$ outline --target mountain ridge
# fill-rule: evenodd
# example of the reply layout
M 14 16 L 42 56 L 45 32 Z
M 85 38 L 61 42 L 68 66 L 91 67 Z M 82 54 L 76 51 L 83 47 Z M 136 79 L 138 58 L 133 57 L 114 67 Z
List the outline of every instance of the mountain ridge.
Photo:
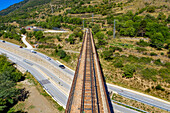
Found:
M 7 8 L 0 11 L 0 15 L 4 16 L 5 15 L 10 14 L 8 13 L 12 12 L 21 7 L 29 1 L 30 0 L 26 0 L 22 1 L 18 3 L 16 3 L 8 7 Z
M 16 3 L 12 5 L 7 8 L 2 10 L 1 12 L 0 10 L 0 15 L 3 16 L 7 15 L 12 12 L 13 12 L 18 9 L 22 8 L 22 6 L 24 6 L 23 9 L 27 9 L 27 8 L 36 6 L 43 5 L 47 3 L 51 2 L 51 0 L 26 0 L 22 1 L 18 3 Z

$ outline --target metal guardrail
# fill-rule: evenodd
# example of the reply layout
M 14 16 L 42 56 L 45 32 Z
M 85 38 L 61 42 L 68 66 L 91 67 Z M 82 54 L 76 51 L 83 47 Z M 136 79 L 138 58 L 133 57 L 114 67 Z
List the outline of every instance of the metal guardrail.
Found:
M 120 102 L 113 100 L 112 101 L 114 102 L 124 106 L 128 107 L 132 109 L 134 109 L 141 112 L 145 113 L 149 113 L 149 112 L 142 110 L 132 106 L 130 106 L 126 104 L 124 104 Z

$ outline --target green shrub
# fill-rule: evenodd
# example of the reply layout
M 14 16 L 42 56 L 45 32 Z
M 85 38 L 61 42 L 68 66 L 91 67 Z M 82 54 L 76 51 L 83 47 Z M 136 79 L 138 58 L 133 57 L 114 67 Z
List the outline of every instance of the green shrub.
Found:
M 134 62 L 138 62 L 139 58 L 133 55 L 129 55 L 128 59 L 127 60 L 127 61 Z
M 166 67 L 169 69 L 170 69 L 170 62 L 167 62 L 163 65 Z
M 157 90 L 165 91 L 165 89 L 160 86 L 162 85 L 158 84 L 155 88 Z
M 169 83 L 170 83 L 170 79 L 169 74 L 170 76 L 170 70 L 166 68 L 161 68 L 159 71 L 159 75 L 161 76 L 163 80 Z
M 57 40 L 60 41 L 61 41 L 61 39 L 59 35 L 56 35 Z
M 140 41 L 136 43 L 138 45 L 144 47 L 149 46 L 149 43 L 144 41 L 145 40 L 140 40 Z
M 74 37 L 76 36 L 73 34 L 71 34 L 68 39 L 64 39 L 71 44 L 74 44 L 75 41 Z
M 123 67 L 123 63 L 122 60 L 118 60 L 118 61 L 114 63 L 114 65 L 116 68 L 120 68 Z
M 147 55 L 147 52 L 144 52 L 143 55 Z
M 113 53 L 113 52 L 109 50 L 104 50 L 106 51 L 103 51 L 101 55 L 103 59 L 104 58 L 106 60 L 112 59 Z
M 151 90 L 150 88 L 149 88 L 144 91 L 149 93 Z
M 79 37 L 80 40 L 82 40 L 83 36 L 83 30 L 82 32 L 81 28 L 77 28 L 79 27 L 75 28 L 73 32 L 74 32 L 75 36 L 75 37 Z
M 151 39 L 151 41 L 149 42 L 151 42 L 150 46 L 153 47 L 158 48 L 156 49 L 161 50 L 164 46 L 164 42 L 166 39 L 166 35 L 168 35 L 168 32 L 167 34 L 165 28 L 161 28 L 165 30 L 164 33 L 162 32 L 153 33 L 156 31 L 150 30 L 152 31 L 145 33 L 149 35 L 150 35 Z M 150 25 L 147 26 L 152 27 L 150 26 L 151 25 L 153 25 L 152 28 L 154 26 L 155 28 L 156 25 L 152 23 Z M 160 25 L 157 25 L 158 28 Z M 149 27 L 148 29 L 150 29 Z
M 163 51 L 162 53 L 161 51 L 161 55 L 164 55 Z
M 143 8 L 139 10 L 139 14 L 143 13 L 147 8 Z
M 147 57 L 141 57 L 139 60 L 139 62 L 142 62 L 146 64 L 152 63 L 150 62 L 154 59 Z
M 59 106 L 58 109 L 59 111 L 63 111 L 65 109 L 61 106 Z
M 61 59 L 65 58 L 67 54 L 66 53 L 65 51 L 60 49 L 57 53 L 57 54 L 60 58 Z
M 158 65 L 162 65 L 161 61 L 162 60 L 158 59 L 154 61 L 154 64 Z
M 137 52 L 142 52 L 147 51 L 147 49 L 139 47 L 138 47 L 135 49 L 139 51 Z
M 161 20 L 165 20 L 166 18 L 166 14 L 165 16 L 163 12 L 160 12 L 157 18 L 157 19 Z
M 143 78 L 146 79 L 152 79 L 150 80 L 156 81 L 157 80 L 156 76 L 158 73 L 159 72 L 155 69 L 151 68 L 147 68 L 141 71 L 142 75 Z
M 113 31 L 107 31 L 108 36 L 112 36 L 113 35 Z
M 155 7 L 153 6 L 151 6 L 147 8 L 147 12 L 153 13 L 154 11 L 155 13 Z
M 19 31 L 23 34 L 26 34 L 27 32 L 25 28 L 23 28 Z
M 170 58 L 170 54 L 169 53 L 168 58 Z
M 67 56 L 63 58 L 64 61 L 69 62 L 71 58 L 71 56 L 65 55 Z
M 100 25 L 99 24 L 95 24 L 92 28 L 92 30 L 95 34 L 100 31 Z
M 133 77 L 133 73 L 135 72 L 136 67 L 135 66 L 130 64 L 126 64 L 122 69 L 124 72 L 122 76 L 124 77 L 131 78 Z
M 113 52 L 115 52 L 115 50 L 119 50 L 117 51 L 122 52 L 122 48 L 116 47 L 111 47 L 113 46 L 109 47 L 109 49 Z
M 157 56 L 157 54 L 153 52 L 152 53 L 151 51 L 150 56 Z

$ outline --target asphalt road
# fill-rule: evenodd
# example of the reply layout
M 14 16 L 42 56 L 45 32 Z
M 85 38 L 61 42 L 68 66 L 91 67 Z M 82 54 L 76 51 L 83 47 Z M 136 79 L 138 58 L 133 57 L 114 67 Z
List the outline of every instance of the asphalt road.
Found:
M 133 92 L 132 91 L 128 91 L 125 89 L 120 88 L 109 85 L 108 84 L 108 89 L 112 91 L 116 91 L 119 94 L 123 96 L 131 99 L 136 100 L 143 103 L 157 107 L 165 110 L 170 111 L 170 103 L 168 102 L 159 101 L 159 99 L 154 99 L 149 97 L 145 95 L 141 95 Z M 46 69 L 41 66 L 37 65 L 39 64 L 34 64 L 34 65 L 42 70 L 48 75 L 57 83 L 61 82 L 60 83 L 60 85 L 63 85 L 64 89 L 68 90 L 69 93 L 70 85 L 70 84 L 65 83 L 65 82 L 53 74 L 49 74 L 50 72 Z M 53 88 L 54 86 L 52 88 L 59 92 L 52 95 L 55 95 L 57 96 L 54 96 L 57 101 L 58 102 L 63 104 L 60 104 L 64 106 L 64 103 L 66 103 L 67 99 L 66 97 L 62 95 L 67 95 L 60 91 L 61 89 L 56 90 L 57 88 L 58 87 Z M 30 72 L 30 73 L 36 77 L 40 77 L 36 79 L 39 81 L 43 80 L 42 79 L 42 77 L 38 76 L 40 75 L 35 72 L 35 68 L 34 70 L 32 66 L 32 68 L 31 70 L 29 66 L 24 68 Z M 66 67 L 65 69 L 61 69 L 61 71 L 65 71 L 63 72 L 68 73 L 69 76 L 73 77 L 74 75 L 74 71 Z M 62 63 L 58 62 L 56 62 L 56 61 L 52 59 L 53 60 L 48 60 L 51 63 L 57 67 L 55 68 L 59 68 L 58 66 Z M 47 60 L 46 57 L 48 57 L 45 55 L 37 52 L 37 56 L 38 55 L 43 58 Z M 21 67 L 24 67 L 26 65 L 31 65 L 23 62 L 25 61 L 21 61 L 16 63 L 20 65 L 21 62 L 22 66 L 24 64 L 24 66 Z M 5 43 L 18 47 L 20 46 L 7 42 Z M 61 98 L 57 98 L 60 97 L 59 95 L 58 97 L 56 94 L 59 94 L 62 93 L 61 95 L 61 97 L 64 97 L 65 97 L 65 99 Z M 10 59 L 11 58 L 14 56 L 16 57 L 16 54 L 15 56 L 12 52 L 10 57 L 7 55 Z M 9 54 L 8 53 L 8 52 L 4 50 L 3 53 Z M 50 90 L 52 94 L 52 91 L 54 93 L 54 90 Z M 30 50 L 23 48 L 24 49 L 28 51 L 30 51 Z M 47 86 L 49 85 L 45 84 L 43 85 Z M 12 61 L 15 59 L 11 59 Z M 18 58 L 20 57 L 18 56 L 17 56 Z M 33 71 L 33 72 L 31 71 L 32 69 Z M 50 89 L 46 88 L 48 89 L 47 91 Z M 27 61 L 30 62 L 32 61 Z M 2 50 L 1 51 L 2 53 Z
M 133 93 L 133 92 L 122 89 L 120 89 L 109 84 L 107 84 L 107 86 L 109 90 L 117 92 L 118 94 L 124 97 L 138 101 L 142 103 L 144 103 L 152 106 L 157 107 L 164 110 L 169 111 L 170 111 L 170 104 L 159 101 L 145 96 L 143 96 L 139 94 Z
M 33 48 L 26 40 L 26 35 L 20 35 L 22 36 L 22 40 L 23 42 L 27 47 L 27 49 L 33 49 Z
M 25 59 L 12 53 L 11 53 L 8 51 L 1 49 L 0 48 L 0 53 L 5 53 L 9 59 L 25 69 L 33 75 L 48 93 L 61 105 L 65 108 L 68 96 L 69 95 L 67 95 L 63 92 L 62 92 L 60 88 L 55 85 L 57 84 L 53 84 L 50 80 L 48 80 L 47 76 L 43 75 L 46 74 L 50 75 L 48 76 L 53 76 L 53 74 L 46 70 L 41 66 L 33 63 L 32 62 Z M 56 77 L 56 83 L 59 85 L 63 85 L 64 83 L 61 79 L 57 79 Z M 58 82 L 59 81 L 62 83 L 58 84 Z M 65 87 L 69 87 L 67 86 L 62 86 Z M 43 70 L 43 74 L 42 72 Z
M 55 82 L 58 83 L 60 82 L 60 85 L 65 88 L 67 88 L 68 92 L 70 91 L 70 85 L 69 85 L 65 83 L 60 79 L 51 73 L 46 69 L 39 65 L 35 64 L 34 63 L 19 56 L 15 55 L 15 54 L 8 51 L 4 50 L 0 48 L 0 54 L 4 54 L 5 53 L 10 60 L 14 62 L 18 65 L 25 69 L 32 74 L 43 87 L 49 95 L 51 95 L 53 99 L 57 101 L 59 104 L 65 108 L 67 103 L 68 95 L 60 90 L 62 89 L 60 88 L 59 88 L 54 84 L 50 81 L 48 79 L 45 75 L 44 77 L 44 73 L 48 75 L 50 78 L 53 77 L 55 78 Z M 120 106 L 115 104 L 115 109 L 121 112 L 121 113 L 125 113 L 126 110 L 126 113 L 137 113 L 136 111 L 129 109 L 125 107 Z M 42 72 L 43 70 L 43 73 L 39 72 L 39 68 Z M 44 83 L 42 82 L 45 81 Z M 38 68 L 35 68 L 36 67 Z

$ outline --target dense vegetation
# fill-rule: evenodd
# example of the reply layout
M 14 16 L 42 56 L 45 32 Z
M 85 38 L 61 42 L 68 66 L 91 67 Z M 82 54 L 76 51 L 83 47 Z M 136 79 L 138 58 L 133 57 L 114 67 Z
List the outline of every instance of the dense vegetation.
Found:
M 35 25 L 40 26 L 43 28 L 47 28 L 52 29 L 55 27 L 60 28 L 61 26 L 68 27 L 66 26 L 70 27 L 65 23 L 76 25 L 82 25 L 82 19 L 80 18 L 75 18 L 77 17 L 73 18 L 66 16 L 59 15 L 57 16 L 53 16 L 49 18 L 46 19 L 46 22 L 40 22 Z M 62 22 L 63 24 L 64 25 L 61 24 Z
M 23 77 L 21 73 L 14 68 L 13 64 L 12 64 L 9 62 L 8 62 L 6 57 L 2 55 L 0 55 L 0 112 L 7 112 L 10 108 L 11 107 L 15 104 L 20 100 L 24 100 L 26 97 L 28 92 L 27 92 L 23 89 L 19 89 L 15 87 L 17 82 L 23 79 Z
M 15 26 L 9 25 L 8 26 L 3 24 L 0 24 L 1 28 L 0 26 L 0 37 L 3 36 L 3 38 L 7 38 L 14 39 L 18 41 L 21 41 L 20 34 L 17 33 L 16 28 Z
M 139 16 L 136 14 L 134 14 L 130 11 L 125 14 L 119 16 L 115 16 L 111 15 L 107 17 L 108 23 L 109 24 L 113 24 L 109 21 L 116 19 L 118 20 L 117 24 L 117 28 L 118 32 L 121 36 L 128 36 L 132 37 L 136 36 L 143 37 L 149 37 L 151 39 L 150 44 L 153 47 L 160 49 L 164 47 L 164 45 L 169 38 L 170 40 L 170 35 L 168 27 L 166 26 L 168 22 L 169 24 L 168 17 L 166 20 L 166 16 L 162 13 L 159 14 L 157 18 L 148 14 L 144 17 L 143 16 Z M 165 18 L 159 18 L 159 15 L 161 15 Z
M 142 77 L 147 80 L 152 79 L 150 80 L 156 81 L 158 78 L 155 76 L 157 75 L 161 76 L 162 80 L 167 82 L 170 83 L 170 80 L 168 76 L 169 76 L 170 72 L 167 70 L 170 70 L 169 63 L 170 62 L 164 63 L 163 64 L 160 60 L 160 59 L 155 60 L 151 58 L 147 57 L 138 57 L 131 55 L 127 56 L 123 55 L 120 55 L 115 53 L 115 56 L 113 56 L 115 50 L 123 51 L 120 48 L 116 47 L 111 47 L 101 53 L 102 58 L 104 58 L 106 60 L 113 62 L 113 65 L 117 68 L 119 68 L 125 73 L 121 75 L 124 77 L 130 78 L 133 77 L 134 73 L 136 72 L 141 73 Z M 164 67 L 159 70 L 157 70 L 149 67 L 146 65 L 152 65 L 151 61 L 152 62 L 158 66 L 162 66 Z M 117 60 L 118 59 L 120 60 Z

